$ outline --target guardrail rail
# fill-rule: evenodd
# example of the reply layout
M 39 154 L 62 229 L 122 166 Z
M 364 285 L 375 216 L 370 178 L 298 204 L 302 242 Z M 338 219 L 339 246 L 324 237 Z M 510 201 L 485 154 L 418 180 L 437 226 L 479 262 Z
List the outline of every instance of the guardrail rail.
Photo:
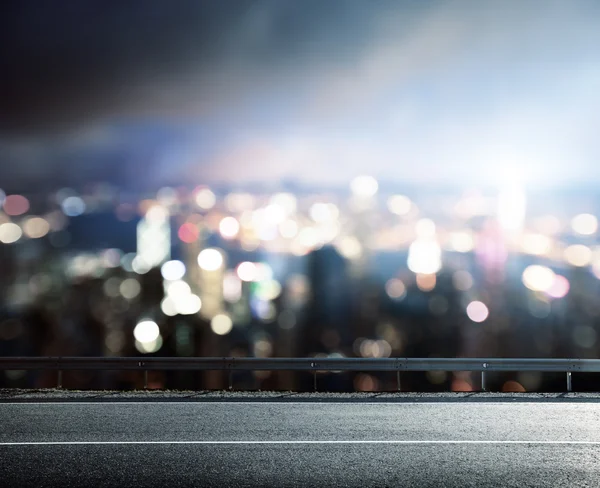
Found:
M 401 372 L 416 371 L 473 371 L 481 373 L 481 390 L 486 392 L 486 372 L 521 372 L 525 371 L 546 372 L 561 372 L 566 374 L 566 390 L 572 392 L 572 380 L 571 376 L 573 372 L 600 372 L 600 360 L 592 359 L 497 358 L 291 358 L 203 357 L 186 358 L 147 357 L 0 357 L 0 370 L 57 370 L 57 387 L 62 388 L 62 371 L 73 370 L 136 370 L 144 372 L 144 387 L 148 388 L 148 371 L 187 370 L 220 370 L 229 371 L 229 388 L 233 389 L 233 371 L 308 371 L 313 373 L 313 389 L 317 390 L 317 373 L 350 371 L 355 372 L 396 372 L 397 388 L 401 392 Z

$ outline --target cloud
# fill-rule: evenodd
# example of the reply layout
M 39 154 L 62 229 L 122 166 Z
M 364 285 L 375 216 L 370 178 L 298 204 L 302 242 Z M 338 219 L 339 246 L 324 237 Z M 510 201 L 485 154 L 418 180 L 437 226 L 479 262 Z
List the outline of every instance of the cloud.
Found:
M 155 124 L 169 126 L 211 128 L 215 142 L 210 148 L 190 141 L 177 172 L 226 180 L 293 177 L 306 180 L 337 181 L 364 172 L 395 180 L 484 182 L 492 180 L 507 161 L 525 161 L 536 179 L 587 178 L 600 151 L 594 132 L 600 113 L 600 63 L 595 48 L 600 42 L 600 6 L 590 1 L 460 2 L 413 2 L 293 1 L 267 0 L 234 3 L 180 2 L 176 7 L 153 1 L 100 13 L 83 7 L 71 14 L 80 21 L 59 24 L 67 31 L 43 51 L 57 67 L 37 96 L 29 97 L 35 88 L 17 89 L 28 69 L 7 77 L 18 95 L 0 120 L 24 131 L 33 120 L 44 129 L 62 122 L 65 127 Z M 59 34 L 50 28 L 32 41 L 28 51 L 24 39 L 12 43 L 25 54 L 19 65 L 32 61 L 43 40 Z

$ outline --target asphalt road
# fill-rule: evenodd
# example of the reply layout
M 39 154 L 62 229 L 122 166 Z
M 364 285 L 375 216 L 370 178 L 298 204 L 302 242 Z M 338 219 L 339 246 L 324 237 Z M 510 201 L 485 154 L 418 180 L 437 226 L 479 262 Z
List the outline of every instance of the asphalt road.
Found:
M 9 487 L 26 486 L 46 487 L 95 486 L 159 487 L 166 486 L 381 486 L 450 487 L 513 486 L 600 486 L 600 403 L 563 402 L 468 402 L 324 402 L 103 402 L 74 402 L 0 403 L 0 485 Z

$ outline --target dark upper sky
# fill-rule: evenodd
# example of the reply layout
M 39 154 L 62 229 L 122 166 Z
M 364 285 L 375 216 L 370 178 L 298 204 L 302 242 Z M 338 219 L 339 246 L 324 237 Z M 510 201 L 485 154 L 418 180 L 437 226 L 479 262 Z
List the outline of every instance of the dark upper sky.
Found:
M 496 181 L 518 173 L 526 182 L 600 179 L 596 166 L 600 151 L 596 130 L 600 121 L 600 4 L 594 1 L 488 1 L 426 2 L 369 0 L 93 1 L 31 1 L 3 1 L 0 7 L 0 178 L 7 181 L 80 172 L 85 177 L 101 179 L 117 169 L 128 179 L 143 171 L 149 185 L 173 178 L 244 181 L 288 177 L 309 181 L 340 182 L 360 172 L 398 181 L 452 181 L 468 184 Z

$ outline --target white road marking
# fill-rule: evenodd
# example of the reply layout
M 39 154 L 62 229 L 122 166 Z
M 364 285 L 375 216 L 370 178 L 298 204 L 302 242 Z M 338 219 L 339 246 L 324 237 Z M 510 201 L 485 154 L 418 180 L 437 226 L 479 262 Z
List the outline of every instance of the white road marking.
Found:
M 43 446 L 66 445 L 174 445 L 178 444 L 187 445 L 263 445 L 275 444 L 284 445 L 303 444 L 307 445 L 312 444 L 390 444 L 407 445 L 430 444 L 479 444 L 504 445 L 600 445 L 600 441 L 577 441 L 555 440 L 239 440 L 217 441 L 212 440 L 198 441 L 170 441 L 51 441 L 29 442 L 0 442 L 0 446 Z
M 136 401 L 76 401 L 60 402 L 56 401 L 36 402 L 21 401 L 17 402 L 6 402 L 0 401 L 0 407 L 4 405 L 72 405 L 76 406 L 87 405 L 167 405 L 212 405 L 298 405 L 333 405 L 337 406 L 346 405 L 375 405 L 379 406 L 384 405 L 412 406 L 417 405 L 421 406 L 428 405 L 454 405 L 463 407 L 467 405 L 493 406 L 540 405 L 573 405 L 583 406 L 594 403 L 600 403 L 600 399 L 577 401 L 571 401 L 567 399 L 560 401 L 530 400 L 480 401 L 475 400 L 437 401 L 433 400 L 413 401 L 397 401 L 365 402 L 358 400 L 333 401 L 329 400 L 323 401 L 316 400 L 298 401 L 221 401 L 186 399 L 167 401 L 155 401 L 151 399 L 144 399 Z

